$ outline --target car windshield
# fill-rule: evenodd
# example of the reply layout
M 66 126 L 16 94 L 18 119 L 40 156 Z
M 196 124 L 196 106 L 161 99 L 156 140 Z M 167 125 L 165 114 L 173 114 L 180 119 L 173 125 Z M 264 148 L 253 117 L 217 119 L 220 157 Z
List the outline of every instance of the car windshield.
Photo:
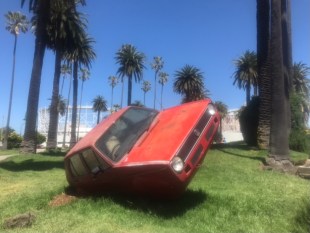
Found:
M 132 107 L 130 108 L 118 119 L 111 126 L 96 142 L 96 146 L 104 155 L 108 156 L 111 160 L 115 161 L 119 161 L 124 155 L 130 151 L 140 137 L 150 126 L 154 119 L 158 113 L 158 111 L 149 109 Z

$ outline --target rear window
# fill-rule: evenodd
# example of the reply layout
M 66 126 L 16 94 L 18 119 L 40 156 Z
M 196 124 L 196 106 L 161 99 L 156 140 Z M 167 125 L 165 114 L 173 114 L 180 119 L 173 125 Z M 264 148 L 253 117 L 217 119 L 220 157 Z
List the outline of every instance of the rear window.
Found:
M 105 155 L 109 157 L 112 161 L 119 161 L 125 154 L 129 152 L 143 133 L 148 130 L 155 117 L 158 115 L 158 111 L 150 109 L 142 108 L 138 108 L 132 107 L 127 110 L 120 118 L 116 120 L 114 124 L 100 137 L 96 143 L 96 147 Z

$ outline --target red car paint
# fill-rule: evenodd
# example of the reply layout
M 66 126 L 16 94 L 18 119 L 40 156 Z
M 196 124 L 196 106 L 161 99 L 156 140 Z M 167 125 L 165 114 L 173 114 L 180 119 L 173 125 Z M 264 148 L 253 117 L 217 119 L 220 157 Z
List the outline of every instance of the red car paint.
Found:
M 184 104 L 158 112 L 150 109 L 135 107 L 128 107 L 112 114 L 100 123 L 73 147 L 65 157 L 66 176 L 70 185 L 80 191 L 89 193 L 106 192 L 122 192 L 141 195 L 148 195 L 154 197 L 176 197 L 183 193 L 204 159 L 207 151 L 219 126 L 220 117 L 210 100 L 207 99 Z M 180 172 L 173 169 L 174 159 L 179 166 Z M 145 129 L 139 130 L 143 122 Z M 127 147 L 122 145 L 131 145 Z

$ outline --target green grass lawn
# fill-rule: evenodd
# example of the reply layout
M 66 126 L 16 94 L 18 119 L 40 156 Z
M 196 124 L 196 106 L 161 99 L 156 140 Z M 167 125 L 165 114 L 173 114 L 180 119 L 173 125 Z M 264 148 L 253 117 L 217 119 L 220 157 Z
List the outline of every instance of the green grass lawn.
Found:
M 35 155 L 18 155 L 0 163 L 0 217 L 1 223 L 0 232 L 114 232 L 144 232 L 148 233 L 163 232 L 256 232 L 303 232 L 308 233 L 310 229 L 310 182 L 298 177 L 262 169 L 262 160 L 266 155 L 266 151 L 257 151 L 240 144 L 220 147 L 215 148 L 209 151 L 204 163 L 181 198 L 174 201 L 155 201 L 130 197 L 118 196 L 90 197 L 78 198 L 65 206 L 52 207 L 48 204 L 55 196 L 61 194 L 67 187 L 63 166 L 63 156 Z M 33 213 L 36 217 L 34 224 L 29 228 L 4 229 L 3 224 L 5 220 L 15 215 L 29 212 Z M 308 156 L 294 152 L 294 160 L 298 161 Z

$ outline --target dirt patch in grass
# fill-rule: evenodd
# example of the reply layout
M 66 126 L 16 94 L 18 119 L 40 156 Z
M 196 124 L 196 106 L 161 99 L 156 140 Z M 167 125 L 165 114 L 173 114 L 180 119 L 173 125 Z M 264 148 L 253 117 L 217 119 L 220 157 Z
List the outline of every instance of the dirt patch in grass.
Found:
M 55 196 L 54 197 L 51 201 L 50 201 L 48 205 L 52 207 L 54 207 L 63 206 L 71 203 L 77 199 L 77 197 L 63 193 L 60 194 Z

